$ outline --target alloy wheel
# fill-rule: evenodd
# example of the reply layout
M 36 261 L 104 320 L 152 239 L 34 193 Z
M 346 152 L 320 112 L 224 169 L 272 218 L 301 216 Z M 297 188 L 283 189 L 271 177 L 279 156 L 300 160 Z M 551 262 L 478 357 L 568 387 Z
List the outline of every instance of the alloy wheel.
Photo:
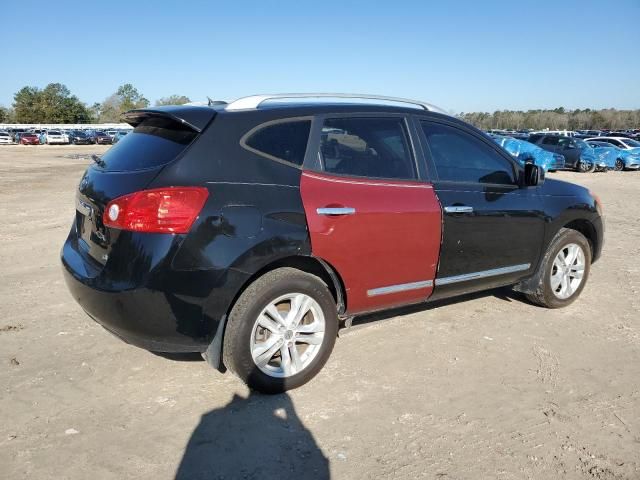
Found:
M 256 366 L 267 375 L 278 378 L 285 378 L 293 376 L 308 367 L 320 351 L 324 339 L 325 327 L 325 317 L 319 304 L 311 297 L 305 294 L 297 293 L 291 293 L 277 298 L 269 303 L 261 312 L 254 324 L 250 339 L 250 347 L 251 355 Z
M 574 242 L 565 246 L 559 251 L 554 260 L 551 271 L 550 280 L 551 289 L 556 297 L 563 300 L 571 297 L 581 284 L 584 275 L 585 267 L 585 255 L 583 249 Z

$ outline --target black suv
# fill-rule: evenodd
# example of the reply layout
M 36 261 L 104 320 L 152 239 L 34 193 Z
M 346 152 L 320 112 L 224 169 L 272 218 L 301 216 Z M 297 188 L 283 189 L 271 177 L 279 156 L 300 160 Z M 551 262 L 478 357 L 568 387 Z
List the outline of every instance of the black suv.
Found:
M 349 324 L 354 315 L 511 284 L 532 302 L 551 308 L 563 307 L 578 298 L 603 245 L 603 222 L 598 198 L 580 186 L 544 178 L 544 171 L 532 164 L 522 166 L 481 131 L 422 102 L 376 97 L 340 98 L 291 95 L 247 97 L 227 105 L 158 107 L 129 111 L 124 117 L 135 129 L 87 168 L 77 191 L 75 219 L 62 251 L 65 279 L 75 299 L 94 320 L 125 341 L 155 352 L 200 352 L 215 368 L 232 370 L 252 388 L 275 393 L 302 385 L 320 370 L 332 351 L 340 321 Z

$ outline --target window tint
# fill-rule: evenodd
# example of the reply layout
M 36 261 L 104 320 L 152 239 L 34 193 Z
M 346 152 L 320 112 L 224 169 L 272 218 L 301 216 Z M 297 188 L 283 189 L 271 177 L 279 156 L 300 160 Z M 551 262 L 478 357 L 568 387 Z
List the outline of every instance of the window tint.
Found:
M 301 166 L 304 160 L 311 124 L 311 120 L 297 120 L 276 123 L 264 126 L 253 133 L 244 141 L 244 146 L 257 153 L 262 154 L 268 157 L 292 163 Z
M 496 184 L 515 184 L 513 165 L 490 146 L 475 137 L 456 128 L 436 123 L 422 122 L 422 127 L 427 140 L 431 155 L 435 164 L 439 179 L 443 181 L 474 182 Z
M 190 129 L 174 121 L 160 117 L 150 117 L 139 124 L 131 133 L 124 137 L 106 152 L 101 158 L 100 164 L 104 169 L 112 171 L 130 171 L 156 167 L 166 164 L 174 159 L 193 141 L 197 134 Z M 100 132 L 96 132 L 97 135 L 105 135 Z
M 322 130 L 320 152 L 324 170 L 330 173 L 375 178 L 414 179 L 416 174 L 409 146 L 403 118 L 335 118 L 325 120 Z
M 557 143 L 560 147 L 570 147 L 574 148 L 575 144 L 570 138 L 566 137 L 561 137 L 563 138 L 558 138 Z
M 542 143 L 548 145 L 558 145 L 559 141 L 559 138 L 554 136 L 549 136 L 544 138 Z

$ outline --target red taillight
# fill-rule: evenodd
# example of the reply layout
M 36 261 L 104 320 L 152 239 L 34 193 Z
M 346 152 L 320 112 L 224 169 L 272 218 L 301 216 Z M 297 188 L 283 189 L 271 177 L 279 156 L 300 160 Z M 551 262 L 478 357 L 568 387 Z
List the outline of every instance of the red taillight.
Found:
M 109 202 L 103 214 L 103 222 L 105 226 L 130 231 L 154 233 L 187 233 L 200 212 L 209 194 L 208 189 L 201 187 L 169 187 L 142 191 L 120 197 Z

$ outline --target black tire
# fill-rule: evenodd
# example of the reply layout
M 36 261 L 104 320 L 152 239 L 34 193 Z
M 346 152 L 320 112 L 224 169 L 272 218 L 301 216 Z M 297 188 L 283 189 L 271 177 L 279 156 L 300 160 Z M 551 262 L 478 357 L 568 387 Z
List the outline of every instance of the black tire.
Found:
M 223 359 L 225 366 L 250 387 L 263 393 L 274 394 L 296 388 L 308 382 L 320 371 L 330 356 L 337 336 L 338 322 L 336 303 L 326 284 L 318 277 L 296 269 L 285 267 L 267 273 L 253 282 L 240 296 L 232 308 L 225 331 L 223 347 Z M 278 378 L 265 373 L 256 366 L 250 351 L 250 343 L 254 325 L 262 310 L 271 302 L 283 295 L 293 293 L 302 293 L 311 297 L 321 308 L 325 321 L 324 337 L 317 354 L 306 367 L 299 372 L 285 378 Z
M 561 308 L 570 304 L 578 298 L 588 280 L 590 270 L 592 254 L 589 241 L 579 232 L 572 229 L 562 228 L 550 243 L 540 265 L 537 275 L 537 288 L 532 292 L 524 293 L 530 302 L 548 308 Z M 578 287 L 568 298 L 564 299 L 559 298 L 554 293 L 551 286 L 551 276 L 554 265 L 554 261 L 559 252 L 570 244 L 576 244 L 582 249 L 585 261 L 585 265 L 582 280 Z
M 582 173 L 591 173 L 595 171 L 596 167 L 596 166 L 595 162 L 590 163 L 590 164 L 580 159 L 576 165 L 576 170 Z
M 619 159 L 616 159 L 614 170 L 616 171 L 620 171 L 624 170 L 624 163 L 622 159 L 618 158 Z

